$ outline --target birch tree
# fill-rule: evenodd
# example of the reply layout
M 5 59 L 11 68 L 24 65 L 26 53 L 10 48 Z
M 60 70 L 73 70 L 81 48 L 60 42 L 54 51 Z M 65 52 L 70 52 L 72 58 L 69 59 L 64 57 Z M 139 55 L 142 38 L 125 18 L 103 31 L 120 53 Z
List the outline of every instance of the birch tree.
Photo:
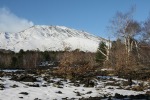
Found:
M 135 10 L 135 8 L 131 8 L 128 12 L 117 12 L 111 21 L 111 23 L 109 27 L 110 31 L 119 39 L 121 39 L 121 44 L 118 45 L 116 44 L 117 47 L 113 50 L 111 48 L 112 57 L 110 58 L 116 59 L 113 62 L 114 67 L 119 74 L 122 73 L 125 75 L 131 80 L 132 77 L 134 72 L 135 72 L 138 65 L 139 64 L 138 59 L 136 55 L 138 55 L 138 43 L 135 37 L 140 33 L 141 29 L 140 22 L 139 24 L 136 20 L 135 21 L 133 17 Z
M 136 41 L 134 41 L 134 37 L 140 32 L 141 28 L 139 23 L 133 19 L 133 15 L 135 10 L 136 9 L 132 8 L 127 12 L 126 13 L 118 12 L 116 13 L 115 17 L 113 17 L 112 21 L 111 19 L 111 24 L 109 28 L 113 34 L 119 38 L 122 38 L 124 42 L 126 49 L 126 50 L 129 55 L 132 50 L 133 46 L 134 43 L 138 49 L 137 45 L 138 46 Z

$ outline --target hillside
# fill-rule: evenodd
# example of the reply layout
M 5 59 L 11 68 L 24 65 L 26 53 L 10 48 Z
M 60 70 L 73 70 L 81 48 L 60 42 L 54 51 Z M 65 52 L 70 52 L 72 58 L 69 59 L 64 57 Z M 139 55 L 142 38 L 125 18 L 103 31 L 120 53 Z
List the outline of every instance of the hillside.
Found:
M 25 50 L 36 50 L 44 51 L 46 50 L 51 51 L 55 51 L 72 50 L 79 49 L 82 51 L 95 52 L 97 49 L 99 42 L 102 41 L 106 42 L 107 40 L 104 39 L 90 34 L 86 32 L 73 29 L 62 26 L 52 26 L 40 25 L 36 25 L 25 30 L 17 33 L 10 33 L 6 32 L 4 33 L 0 33 L 0 49 L 12 50 L 13 51 L 17 52 L 21 49 Z

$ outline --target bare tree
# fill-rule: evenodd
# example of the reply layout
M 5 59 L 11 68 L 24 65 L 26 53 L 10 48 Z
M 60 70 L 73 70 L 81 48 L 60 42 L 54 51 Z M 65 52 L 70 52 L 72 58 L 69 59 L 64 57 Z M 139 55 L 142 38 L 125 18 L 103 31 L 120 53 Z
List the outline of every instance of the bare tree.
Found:
M 126 50 L 129 55 L 132 50 L 133 46 L 134 43 L 138 49 L 138 46 L 136 41 L 134 41 L 134 38 L 141 30 L 140 24 L 137 21 L 133 20 L 133 14 L 135 10 L 135 9 L 133 6 L 127 13 L 117 12 L 115 16 L 111 21 L 111 26 L 108 28 L 112 30 L 110 31 L 113 32 L 115 36 L 116 36 L 123 39 L 124 41 L 124 42 L 126 49 Z
M 133 19 L 133 16 L 135 9 L 133 6 L 129 11 L 125 13 L 119 12 L 116 13 L 115 17 L 111 20 L 111 24 L 109 28 L 114 35 L 119 39 L 122 41 L 116 41 L 116 43 L 112 44 L 112 46 L 110 58 L 112 58 L 110 61 L 116 71 L 118 75 L 123 74 L 127 76 L 128 78 L 128 79 L 132 80 L 132 73 L 134 73 L 136 71 L 137 67 L 139 64 L 138 60 L 139 54 L 138 48 L 139 50 L 139 48 L 137 40 L 134 38 L 141 32 L 141 28 L 140 23 L 139 23 Z M 113 49 L 113 45 L 115 45 L 114 47 Z
M 70 76 L 73 76 L 74 78 L 74 74 L 79 75 L 83 75 L 89 72 L 92 72 L 95 68 L 96 64 L 95 59 L 95 54 L 93 53 L 86 53 L 78 51 L 73 51 L 71 52 L 64 52 L 61 56 L 60 62 L 59 66 L 60 66 L 56 72 L 58 74 Z

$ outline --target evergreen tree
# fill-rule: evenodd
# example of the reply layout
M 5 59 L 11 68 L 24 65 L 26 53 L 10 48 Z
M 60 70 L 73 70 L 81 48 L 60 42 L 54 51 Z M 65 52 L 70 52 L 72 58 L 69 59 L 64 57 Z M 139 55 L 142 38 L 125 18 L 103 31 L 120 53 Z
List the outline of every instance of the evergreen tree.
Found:
M 99 46 L 96 54 L 96 62 L 98 62 L 100 65 L 102 65 L 106 58 L 106 56 L 105 56 L 107 54 L 106 45 L 104 42 L 100 42 Z M 105 55 L 104 55 L 105 54 Z
M 50 59 L 50 56 L 48 51 L 44 51 L 43 56 L 44 56 L 44 60 L 47 61 L 51 60 Z
M 17 57 L 13 56 L 15 57 L 12 57 L 11 61 L 12 59 L 11 65 L 12 67 L 17 68 L 18 64 L 18 60 Z

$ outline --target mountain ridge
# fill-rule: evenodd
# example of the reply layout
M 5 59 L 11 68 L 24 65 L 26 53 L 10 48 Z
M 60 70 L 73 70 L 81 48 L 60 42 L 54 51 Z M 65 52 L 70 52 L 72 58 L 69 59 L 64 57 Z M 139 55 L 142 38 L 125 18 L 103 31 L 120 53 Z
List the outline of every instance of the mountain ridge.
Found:
M 21 50 L 19 49 L 27 50 L 31 50 L 50 51 L 62 51 L 66 50 L 66 48 L 70 50 L 80 49 L 81 51 L 90 52 L 96 52 L 99 42 L 103 41 L 106 42 L 107 42 L 107 40 L 103 38 L 96 36 L 84 31 L 77 30 L 63 26 L 54 26 L 40 25 L 37 25 L 33 26 L 20 32 L 14 33 L 10 33 L 6 32 L 0 33 L 0 49 L 2 49 L 11 50 L 17 52 Z

